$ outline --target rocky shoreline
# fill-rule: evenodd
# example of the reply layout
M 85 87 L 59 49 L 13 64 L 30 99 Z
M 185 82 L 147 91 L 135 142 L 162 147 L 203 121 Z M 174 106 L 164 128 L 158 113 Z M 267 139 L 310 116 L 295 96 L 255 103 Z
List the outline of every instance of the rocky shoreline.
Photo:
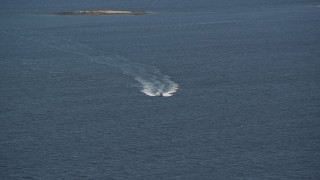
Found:
M 54 15 L 65 16 L 72 16 L 89 15 L 142 15 L 147 13 L 144 11 L 124 11 L 106 10 L 86 10 L 84 11 L 79 11 L 63 12 L 59 12 L 53 13 Z

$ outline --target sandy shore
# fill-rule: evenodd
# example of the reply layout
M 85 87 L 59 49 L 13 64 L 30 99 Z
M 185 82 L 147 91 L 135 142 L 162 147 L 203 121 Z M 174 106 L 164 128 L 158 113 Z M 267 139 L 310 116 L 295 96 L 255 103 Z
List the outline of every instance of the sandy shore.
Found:
M 63 16 L 68 15 L 74 16 L 79 15 L 142 15 L 147 13 L 144 11 L 125 11 L 107 10 L 87 10 L 85 11 L 78 11 L 66 12 L 62 12 L 52 13 L 55 15 L 59 15 Z

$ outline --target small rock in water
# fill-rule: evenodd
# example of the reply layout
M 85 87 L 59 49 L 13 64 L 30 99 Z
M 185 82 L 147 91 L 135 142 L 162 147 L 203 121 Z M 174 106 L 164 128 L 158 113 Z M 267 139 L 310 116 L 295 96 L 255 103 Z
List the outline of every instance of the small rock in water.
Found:
M 77 15 L 142 15 L 147 13 L 144 11 L 125 11 L 107 10 L 86 10 L 84 11 L 76 11 L 66 12 L 62 12 L 52 13 L 55 15 L 59 15 L 64 16 L 69 15 L 73 16 L 72 15 L 76 16 Z

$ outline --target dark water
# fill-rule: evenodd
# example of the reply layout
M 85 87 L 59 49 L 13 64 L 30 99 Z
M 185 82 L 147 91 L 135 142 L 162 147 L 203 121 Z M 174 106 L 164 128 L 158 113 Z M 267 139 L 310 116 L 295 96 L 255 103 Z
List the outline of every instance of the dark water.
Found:
M 1 2 L 0 13 L 0 92 L 1 113 L 0 130 L 0 179 L 12 180 L 25 179 L 197 179 L 320 179 L 320 93 L 319 89 L 320 77 L 319 69 L 320 45 L 320 5 L 319 1 L 285 0 L 200 0 L 161 0 L 110 0 L 74 1 L 7 0 Z M 146 10 L 154 13 L 143 16 L 73 16 L 62 17 L 47 15 L 52 12 L 84 9 Z M 145 87 L 166 91 L 172 87 L 172 83 L 177 85 L 171 97 L 153 97 L 140 91 Z

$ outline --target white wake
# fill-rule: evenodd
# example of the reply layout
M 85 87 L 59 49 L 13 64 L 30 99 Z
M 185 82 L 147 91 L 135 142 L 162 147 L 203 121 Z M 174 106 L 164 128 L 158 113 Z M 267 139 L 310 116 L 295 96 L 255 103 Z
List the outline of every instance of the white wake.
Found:
M 121 69 L 123 73 L 127 75 L 132 77 L 141 84 L 141 92 L 149 96 L 163 96 L 168 97 L 173 95 L 178 89 L 179 85 L 171 80 L 169 76 L 163 74 L 157 69 L 153 67 L 142 64 L 136 63 L 130 61 L 126 58 L 119 55 L 108 55 L 110 56 L 89 57 L 92 61 L 98 64 L 104 64 L 110 66 L 116 67 Z
M 121 69 L 122 73 L 129 76 L 133 77 L 133 79 L 140 83 L 141 87 L 141 92 L 149 96 L 162 96 L 167 97 L 171 96 L 179 89 L 179 85 L 171 80 L 169 76 L 162 74 L 159 70 L 154 67 L 130 61 L 129 59 L 120 55 L 114 54 L 105 54 L 101 51 L 98 51 L 90 47 L 85 44 L 77 43 L 67 40 L 48 34 L 41 32 L 22 29 L 14 29 L 10 31 L 0 31 L 2 33 L 17 37 L 23 40 L 30 41 L 37 43 L 49 48 L 61 51 L 78 55 L 87 58 L 92 62 L 99 64 L 106 65 L 117 68 Z

